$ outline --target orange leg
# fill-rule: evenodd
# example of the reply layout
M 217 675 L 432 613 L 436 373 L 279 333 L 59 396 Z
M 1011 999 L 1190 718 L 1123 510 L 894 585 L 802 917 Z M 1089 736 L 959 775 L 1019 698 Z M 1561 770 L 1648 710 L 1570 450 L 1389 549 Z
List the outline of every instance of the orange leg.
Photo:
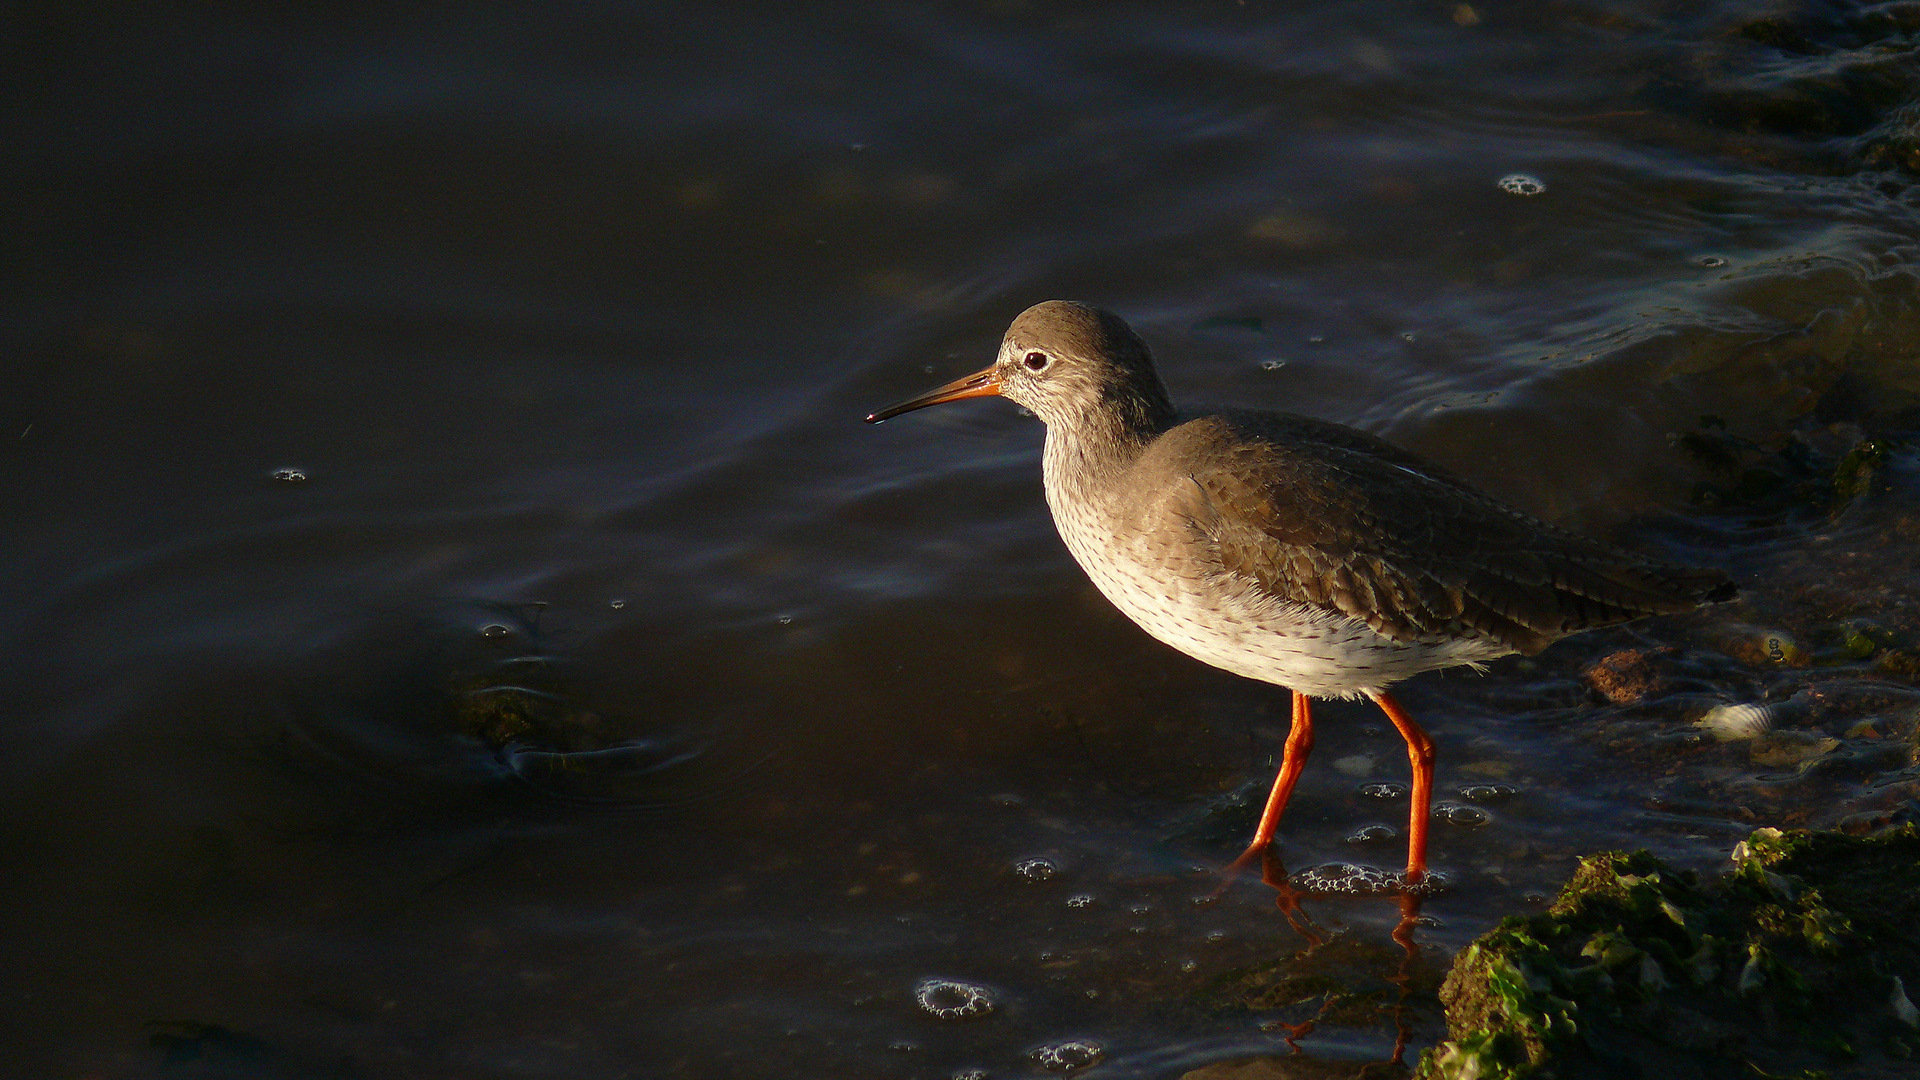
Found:
M 1426 847 L 1434 772 L 1435 750 L 1433 742 L 1420 726 L 1385 692 L 1370 695 L 1393 723 L 1407 743 L 1413 778 L 1408 833 L 1408 860 L 1405 877 L 1407 885 L 1416 884 L 1424 878 L 1426 869 Z
M 1282 762 L 1253 839 L 1246 851 L 1224 870 L 1223 874 L 1230 878 L 1249 865 L 1260 859 L 1275 835 L 1279 821 L 1313 746 L 1313 736 L 1310 699 L 1301 693 L 1292 692 L 1292 720 L 1289 735 L 1284 747 Z

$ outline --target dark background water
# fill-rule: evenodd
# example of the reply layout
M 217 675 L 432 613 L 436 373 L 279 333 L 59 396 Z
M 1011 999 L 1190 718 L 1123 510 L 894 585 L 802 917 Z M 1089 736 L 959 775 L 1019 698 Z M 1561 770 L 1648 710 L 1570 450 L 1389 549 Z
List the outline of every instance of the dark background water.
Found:
M 1101 1045 L 1100 1076 L 1159 1076 L 1283 1045 L 1267 1014 L 1221 1001 L 1221 981 L 1303 947 L 1258 884 L 1203 903 L 1250 817 L 1285 729 L 1285 694 L 1202 667 L 1144 638 L 1094 593 L 1053 535 L 1038 489 L 1039 426 L 1003 403 L 961 404 L 868 429 L 865 412 L 982 365 L 1019 309 L 1058 296 L 1114 307 L 1155 343 L 1176 398 L 1290 409 L 1383 433 L 1553 521 L 1737 573 L 1743 606 L 1567 644 L 1538 661 L 1416 681 L 1404 696 L 1440 740 L 1442 797 L 1497 782 L 1513 795 L 1438 829 L 1433 857 L 1453 882 L 1418 929 L 1428 971 L 1490 923 L 1551 893 L 1580 851 L 1638 845 L 1707 869 L 1753 824 L 1816 822 L 1910 798 L 1909 774 L 1872 766 L 1816 789 L 1707 744 L 1685 723 L 1707 703 L 1792 694 L 1801 676 L 1713 664 L 1663 712 L 1602 707 L 1576 677 L 1601 652 L 1663 641 L 1726 653 L 1771 627 L 1813 638 L 1837 617 L 1912 612 L 1904 450 L 1865 516 L 1796 503 L 1860 437 L 1906 430 L 1919 383 L 1912 4 L 1559 3 L 708 5 L 10 5 L 0 13 L 0 466 L 6 755 L 0 889 L 7 1069 L 53 1076 L 1023 1076 L 1037 1048 L 1079 1038 Z M 1405 777 L 1398 739 L 1367 707 L 1335 703 L 1282 839 L 1290 864 L 1398 862 L 1402 841 L 1347 839 L 1404 811 L 1359 789 Z M 928 976 L 988 987 L 992 1016 L 942 1022 L 913 1001 Z M 1393 1027 L 1327 1024 L 1303 1045 L 1326 1059 L 1388 1058 Z M 1398 913 L 1376 898 L 1323 898 L 1316 918 L 1380 945 Z M 1846 716 L 1902 717 L 1901 680 L 1846 670 L 1892 695 Z M 1429 985 L 1415 1003 L 1414 1050 L 1438 1037 Z

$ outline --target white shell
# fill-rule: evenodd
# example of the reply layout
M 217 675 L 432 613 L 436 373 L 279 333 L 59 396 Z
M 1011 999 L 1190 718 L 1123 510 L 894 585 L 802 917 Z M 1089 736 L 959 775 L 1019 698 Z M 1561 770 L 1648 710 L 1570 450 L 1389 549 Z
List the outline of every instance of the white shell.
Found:
M 1769 705 L 1745 703 L 1741 704 L 1715 706 L 1693 725 L 1704 729 L 1720 741 L 1732 741 L 1755 738 L 1771 730 L 1774 725 L 1775 708 Z

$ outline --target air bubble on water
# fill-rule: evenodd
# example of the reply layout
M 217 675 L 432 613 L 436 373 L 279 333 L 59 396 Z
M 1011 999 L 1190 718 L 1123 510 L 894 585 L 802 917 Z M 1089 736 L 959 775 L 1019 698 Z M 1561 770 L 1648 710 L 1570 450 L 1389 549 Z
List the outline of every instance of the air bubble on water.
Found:
M 1407 790 L 1404 784 L 1396 782 L 1375 782 L 1362 785 L 1358 790 L 1360 797 L 1382 800 L 1393 800 L 1405 797 Z
M 1517 196 L 1535 196 L 1543 193 L 1546 189 L 1545 183 L 1538 178 L 1527 174 L 1513 173 L 1499 178 L 1498 185 L 1502 190 Z
M 941 1020 L 962 1020 L 986 1016 L 995 1010 L 996 1004 L 988 988 L 958 980 L 942 978 L 925 978 L 915 988 L 915 998 L 921 1009 Z
M 1392 827 L 1384 824 L 1375 823 L 1361 827 L 1346 837 L 1345 842 L 1351 844 L 1362 844 L 1375 843 L 1395 839 L 1398 835 L 1398 831 Z
M 1387 892 L 1394 882 L 1394 875 L 1376 868 L 1344 863 L 1333 863 L 1305 869 L 1293 875 L 1292 882 L 1297 888 L 1312 892 L 1372 895 Z
M 1042 1068 L 1052 1071 L 1065 1072 L 1086 1068 L 1098 1063 L 1104 1056 L 1104 1048 L 1089 1040 L 1068 1040 L 1037 1047 L 1029 1052 L 1029 1057 Z
M 888 1050 L 896 1052 L 909 1053 L 921 1050 L 920 1043 L 910 1039 L 899 1039 L 888 1043 Z
M 1040 882 L 1048 880 L 1057 875 L 1059 868 L 1053 861 L 1039 856 L 1018 861 L 1013 865 L 1016 875 L 1027 881 Z
M 1726 258 L 1712 255 L 1704 255 L 1698 257 L 1695 261 L 1699 265 L 1705 268 L 1718 268 L 1727 265 L 1728 260 Z
M 1197 961 L 1190 959 L 1184 959 L 1179 964 L 1179 970 L 1184 973 L 1191 973 L 1197 970 L 1199 966 Z
M 1090 895 L 1086 894 L 1077 894 L 1066 899 L 1066 905 L 1071 908 L 1083 908 L 1091 906 L 1095 899 Z
M 272 479 L 283 482 L 292 483 L 303 483 L 309 479 L 307 473 L 302 469 L 290 467 L 281 467 L 273 470 L 270 475 Z
M 1458 827 L 1477 828 L 1487 825 L 1491 820 L 1491 815 L 1480 807 L 1450 802 L 1441 802 L 1433 805 L 1431 815 L 1436 820 Z
M 1263 370 L 1272 371 L 1279 370 L 1285 366 L 1287 361 L 1281 358 L 1271 358 L 1261 362 L 1260 366 Z
M 617 598 L 609 601 L 610 608 L 614 610 L 619 610 L 624 608 L 627 602 L 626 600 Z
M 1151 912 L 1153 906 L 1144 902 L 1129 905 L 1129 912 L 1138 915 L 1143 915 Z
M 783 626 L 791 625 L 793 621 L 793 617 L 789 615 L 777 616 L 778 623 Z
M 1317 344 L 1324 343 L 1326 339 L 1325 335 L 1313 335 L 1308 337 L 1307 342 Z
M 1226 940 L 1227 936 L 1225 931 L 1216 929 L 1206 934 L 1204 940 L 1213 943 L 1217 943 Z
M 977 1067 L 970 1067 L 958 1070 L 951 1074 L 951 1080 L 989 1080 L 990 1073 L 985 1069 Z
M 1485 804 L 1501 802 L 1512 798 L 1519 793 L 1513 786 L 1501 783 L 1489 783 L 1464 786 L 1459 791 L 1460 796 L 1470 802 Z
M 512 633 L 511 628 L 503 624 L 493 623 L 482 626 L 479 632 L 483 637 L 495 638 L 507 636 Z
M 1404 332 L 1400 335 L 1403 341 L 1410 343 L 1416 342 L 1417 338 L 1415 332 L 1407 331 L 1409 332 Z
M 1403 894 L 1429 896 L 1445 890 L 1450 884 L 1449 876 L 1431 869 L 1417 884 L 1407 884 L 1403 873 L 1385 871 L 1375 868 L 1343 863 L 1334 863 L 1306 869 L 1291 876 L 1291 883 L 1301 891 L 1358 895 Z

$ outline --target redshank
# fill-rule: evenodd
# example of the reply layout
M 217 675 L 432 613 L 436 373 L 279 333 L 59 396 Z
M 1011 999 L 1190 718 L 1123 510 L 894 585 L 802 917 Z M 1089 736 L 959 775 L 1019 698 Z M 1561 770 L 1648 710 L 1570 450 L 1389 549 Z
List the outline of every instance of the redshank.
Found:
M 1042 472 L 1047 502 L 1064 543 L 1104 595 L 1150 635 L 1206 663 L 1292 691 L 1292 721 L 1280 768 L 1251 844 L 1228 868 L 1229 875 L 1264 855 L 1314 742 L 1310 697 L 1368 697 L 1380 707 L 1407 743 L 1412 769 L 1406 884 L 1423 879 L 1435 753 L 1430 737 L 1387 692 L 1392 684 L 1421 672 L 1538 651 L 1572 633 L 1732 598 L 1735 588 L 1721 572 L 1656 562 L 1559 529 L 1505 506 L 1422 459 L 1371 435 L 1337 424 L 1283 413 L 1226 411 L 1183 417 L 1171 405 L 1146 344 L 1115 314 L 1075 302 L 1049 301 L 1028 309 L 1012 322 L 993 366 L 866 417 L 875 423 L 924 406 L 997 394 L 1026 407 L 1047 425 Z

